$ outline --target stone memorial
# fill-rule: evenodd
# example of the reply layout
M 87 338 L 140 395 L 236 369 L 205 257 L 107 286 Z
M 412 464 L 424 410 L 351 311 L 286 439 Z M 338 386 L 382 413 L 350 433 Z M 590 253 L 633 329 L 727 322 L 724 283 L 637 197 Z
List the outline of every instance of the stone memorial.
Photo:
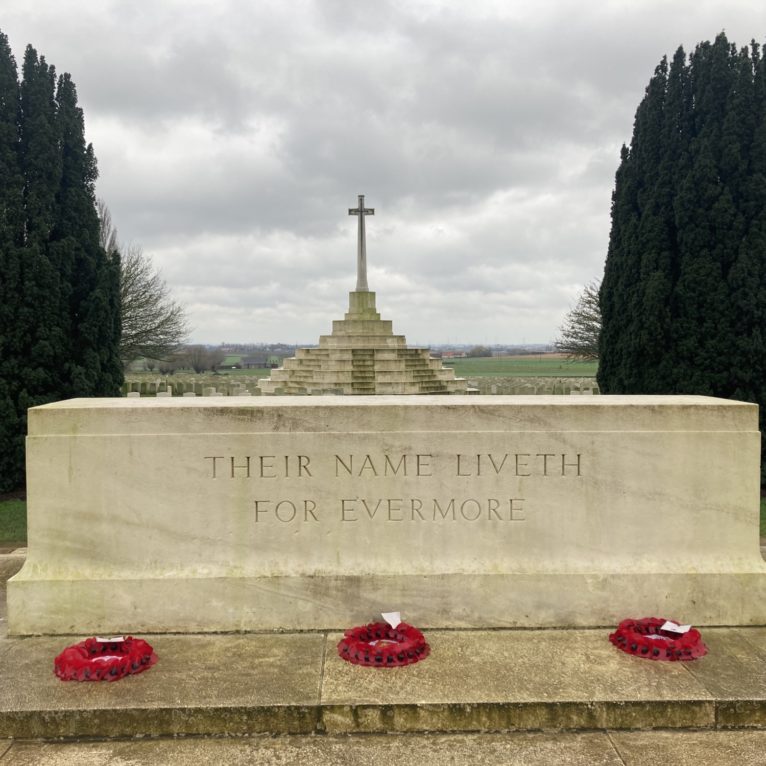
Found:
M 667 615 L 698 625 L 766 624 L 766 572 L 758 541 L 759 443 L 756 405 L 702 397 L 645 397 L 377 396 L 373 397 L 237 397 L 78 399 L 36 407 L 29 410 L 28 465 L 28 557 L 22 570 L 8 583 L 8 628 L 13 635 L 328 629 L 360 624 L 382 611 L 399 610 L 420 627 L 607 626 L 627 616 Z
M 259 389 L 263 394 L 306 395 L 339 394 L 343 395 L 388 394 L 463 394 L 467 392 L 466 380 L 454 378 L 454 370 L 442 366 L 441 360 L 430 357 L 428 349 L 408 347 L 404 336 L 394 335 L 391 320 L 382 320 L 376 309 L 376 294 L 368 289 L 366 251 L 365 216 L 374 214 L 374 209 L 364 207 L 364 195 L 359 195 L 357 208 L 349 209 L 349 214 L 358 216 L 357 259 L 357 289 L 349 294 L 349 309 L 343 320 L 334 321 L 332 335 L 320 337 L 318 348 L 299 348 L 295 357 L 285 360 L 282 367 L 271 372 L 270 378 L 259 380 Z

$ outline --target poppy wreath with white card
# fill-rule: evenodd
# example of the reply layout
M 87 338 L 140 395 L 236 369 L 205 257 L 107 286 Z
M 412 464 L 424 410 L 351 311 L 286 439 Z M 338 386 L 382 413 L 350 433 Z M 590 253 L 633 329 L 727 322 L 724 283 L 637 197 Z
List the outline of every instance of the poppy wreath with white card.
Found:
M 128 636 L 124 637 L 106 638 L 92 637 L 64 649 L 54 660 L 54 672 L 62 680 L 93 681 L 115 681 L 127 675 L 140 673 L 154 665 L 158 659 L 151 646 L 146 641 Z
M 616 631 L 609 635 L 609 640 L 619 649 L 629 654 L 648 659 L 666 661 L 688 661 L 704 656 L 708 649 L 702 641 L 700 632 L 689 625 L 680 625 L 673 621 L 662 618 L 650 617 L 639 619 L 627 619 L 620 622 Z
M 340 658 L 354 664 L 375 667 L 394 667 L 412 664 L 426 658 L 430 652 L 430 648 L 421 632 L 416 628 L 405 623 L 398 623 L 395 627 L 385 622 L 376 622 L 347 630 L 337 647 Z

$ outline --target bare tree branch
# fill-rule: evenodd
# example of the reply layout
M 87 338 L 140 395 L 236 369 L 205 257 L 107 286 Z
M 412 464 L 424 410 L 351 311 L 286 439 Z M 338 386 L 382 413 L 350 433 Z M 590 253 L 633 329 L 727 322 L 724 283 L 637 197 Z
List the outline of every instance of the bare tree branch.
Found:
M 212 348 L 199 344 L 185 346 L 183 353 L 183 360 L 185 365 L 191 367 L 195 373 L 200 373 L 209 369 L 215 371 L 223 362 L 225 358 L 224 352 L 219 348 Z
M 122 359 L 127 362 L 142 356 L 160 360 L 166 359 L 181 347 L 188 334 L 188 325 L 183 307 L 172 299 L 166 284 L 139 247 L 131 245 L 121 255 L 121 282 L 122 328 L 121 353 Z
M 599 301 L 600 280 L 594 280 L 585 286 L 576 305 L 566 316 L 563 325 L 559 328 L 560 336 L 555 342 L 556 348 L 570 357 L 579 359 L 594 360 L 598 359 L 599 343 L 602 322 Z
M 104 200 L 100 198 L 97 201 L 97 212 L 100 222 L 99 243 L 109 256 L 119 252 L 117 237 L 117 231 L 112 220 L 111 214 Z
M 152 265 L 150 258 L 143 253 L 140 247 L 132 245 L 121 251 L 119 247 L 116 230 L 109 210 L 103 200 L 98 200 L 98 213 L 101 224 L 100 233 L 100 243 L 109 254 L 120 254 L 120 290 L 122 333 L 119 353 L 124 365 L 140 357 L 162 360 L 168 359 L 185 343 L 189 330 L 184 307 L 173 300 L 165 281 Z

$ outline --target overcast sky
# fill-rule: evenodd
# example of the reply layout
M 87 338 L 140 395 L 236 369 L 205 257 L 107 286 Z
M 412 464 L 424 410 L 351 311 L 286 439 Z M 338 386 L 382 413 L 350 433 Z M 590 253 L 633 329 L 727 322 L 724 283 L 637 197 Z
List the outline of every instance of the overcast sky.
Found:
M 601 276 L 608 242 L 610 201 L 621 144 L 630 142 L 634 113 L 659 58 L 725 31 L 733 43 L 766 42 L 766 4 L 761 0 L 637 0 L 633 2 L 352 0 L 1 0 L 0 22 L 20 65 L 27 42 L 74 80 L 101 172 L 96 190 L 111 210 L 121 242 L 139 244 L 159 268 L 175 297 L 187 307 L 195 341 L 204 343 L 277 341 L 315 343 L 344 312 L 355 282 L 356 218 L 347 214 L 361 192 L 376 215 L 367 219 L 369 285 L 377 294 L 378 309 L 411 344 L 550 342 L 586 282 Z

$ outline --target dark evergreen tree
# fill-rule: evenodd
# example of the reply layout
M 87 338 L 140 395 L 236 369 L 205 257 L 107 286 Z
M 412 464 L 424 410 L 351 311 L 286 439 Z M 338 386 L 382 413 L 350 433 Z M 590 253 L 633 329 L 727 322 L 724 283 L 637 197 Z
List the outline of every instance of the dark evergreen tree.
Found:
M 120 326 L 119 319 L 119 255 L 107 254 L 100 244 L 100 224 L 97 212 L 94 188 L 97 172 L 92 146 L 85 144 L 83 114 L 77 103 L 75 86 L 67 73 L 59 78 L 56 97 L 59 144 L 62 158 L 62 173 L 59 185 L 56 214 L 49 245 L 50 257 L 62 278 L 61 312 L 70 322 L 67 353 L 63 366 L 65 382 L 61 393 L 67 396 L 93 396 L 118 395 L 122 379 L 122 367 L 119 355 Z
M 66 353 L 69 319 L 61 310 L 62 281 L 56 263 L 50 259 L 48 247 L 56 210 L 56 199 L 61 177 L 61 154 L 56 129 L 55 70 L 29 45 L 25 52 L 21 86 L 20 145 L 21 163 L 24 179 L 24 245 L 20 255 L 21 278 L 19 307 L 13 327 L 22 361 L 18 380 L 19 388 L 17 404 L 20 418 L 26 423 L 26 408 L 55 400 L 64 384 L 64 372 L 61 368 L 62 357 Z
M 92 148 L 85 144 L 82 110 L 77 106 L 76 90 L 68 74 L 56 79 L 55 70 L 29 45 L 25 53 L 21 85 L 6 36 L 0 35 L 0 251 L 0 492 L 23 484 L 23 453 L 27 408 L 68 397 L 118 395 L 122 377 L 119 355 L 119 263 L 116 256 L 108 256 L 99 243 L 99 226 L 94 193 L 96 166 Z
M 18 393 L 17 384 L 21 359 L 17 334 L 12 330 L 15 317 L 19 309 L 20 281 L 19 251 L 24 240 L 23 206 L 23 180 L 20 167 L 19 148 L 19 89 L 16 64 L 7 37 L 0 32 L 0 446 L 0 472 L 0 476 L 18 477 L 23 470 L 23 435 L 16 404 Z M 0 477 L 0 487 L 5 482 Z
M 761 430 L 766 430 L 766 108 L 766 68 L 757 43 L 738 51 L 721 33 L 714 42 L 700 43 L 688 60 L 680 48 L 669 65 L 661 61 L 637 111 L 630 149 L 623 148 L 612 204 L 612 230 L 600 297 L 603 319 L 600 349 L 599 385 L 605 393 L 697 393 L 761 403 Z

